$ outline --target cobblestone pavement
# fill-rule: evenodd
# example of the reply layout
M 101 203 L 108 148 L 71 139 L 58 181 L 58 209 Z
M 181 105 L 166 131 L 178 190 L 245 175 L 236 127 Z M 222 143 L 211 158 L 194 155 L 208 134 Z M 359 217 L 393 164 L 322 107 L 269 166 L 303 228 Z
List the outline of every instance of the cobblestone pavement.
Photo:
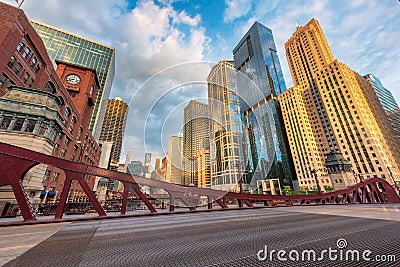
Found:
M 290 207 L 239 210 L 159 216 L 78 222 L 63 225 L 62 229 L 6 264 L 5 266 L 178 266 L 361 266 L 400 266 L 400 214 L 396 205 L 351 205 L 343 206 Z M 280 256 L 287 261 L 278 260 L 278 250 L 286 251 Z M 332 255 L 322 254 L 324 250 L 336 250 Z M 2 231 L 2 238 L 6 238 L 8 229 L 6 226 Z M 14 244 L 18 242 L 17 238 L 26 238 L 18 235 L 12 237 Z M 365 259 L 361 256 L 367 250 L 371 251 Z M 377 261 L 377 255 L 380 260 L 386 258 L 390 261 Z M 316 252 L 315 262 L 311 250 Z M 360 254 L 358 262 L 355 250 Z M 299 253 L 299 261 L 295 260 L 297 253 Z M 53 225 L 43 225 L 48 228 Z M 35 232 L 35 226 L 30 226 Z

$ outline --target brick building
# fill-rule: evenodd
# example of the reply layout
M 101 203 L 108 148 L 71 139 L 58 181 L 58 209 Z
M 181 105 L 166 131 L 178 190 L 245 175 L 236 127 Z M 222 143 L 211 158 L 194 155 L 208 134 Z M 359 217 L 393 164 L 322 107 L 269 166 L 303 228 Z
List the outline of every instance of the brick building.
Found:
M 42 41 L 29 22 L 26 16 L 22 10 L 0 2 L 0 97 L 2 105 L 0 105 L 0 142 L 8 143 L 60 157 L 73 161 L 81 161 L 87 164 L 98 166 L 101 150 L 88 128 L 93 108 L 93 100 L 99 88 L 99 83 L 95 70 L 58 61 L 57 71 L 55 70 Z M 56 201 L 65 179 L 65 173 L 51 166 L 39 165 L 26 174 L 24 181 L 24 186 L 33 205 L 46 201 Z M 70 200 L 79 201 L 85 201 L 85 196 L 79 185 L 73 183 L 71 187 Z M 0 216 L 5 203 L 9 205 L 16 202 L 7 198 L 7 188 L 0 188 Z M 87 177 L 89 184 L 93 189 L 95 177 Z M 11 109 L 6 107 L 19 104 L 21 108 Z M 35 181 L 35 186 L 30 185 L 30 181 Z M 40 113 L 34 112 L 40 109 L 44 110 Z M 42 184 L 40 189 L 37 184 Z

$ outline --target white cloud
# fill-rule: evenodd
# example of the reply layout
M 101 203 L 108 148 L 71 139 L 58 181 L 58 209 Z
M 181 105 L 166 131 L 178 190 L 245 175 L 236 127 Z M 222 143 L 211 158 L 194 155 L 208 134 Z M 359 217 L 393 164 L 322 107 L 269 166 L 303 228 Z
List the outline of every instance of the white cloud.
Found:
M 248 13 L 251 9 L 252 5 L 252 1 L 248 0 L 227 0 L 225 1 L 226 7 L 223 14 L 224 22 L 229 22 L 242 17 L 248 14 Z
M 115 47 L 116 51 L 116 71 L 110 97 L 121 96 L 125 102 L 129 102 L 137 89 L 152 75 L 168 67 L 185 62 L 202 61 L 209 48 L 210 38 L 206 36 L 205 28 L 201 26 L 201 18 L 200 14 L 190 15 L 183 10 L 176 11 L 168 0 L 159 5 L 150 0 L 139 0 L 134 9 L 128 10 L 128 3 L 124 0 L 84 0 L 55 1 L 51 0 L 27 0 L 22 6 L 28 17 Z M 181 83 L 181 81 L 190 77 L 192 80 L 205 79 L 205 74 L 209 69 L 202 66 L 188 66 L 178 71 L 172 71 L 167 75 L 158 77 L 157 83 L 153 83 L 145 88 L 141 99 L 134 101 L 134 106 L 130 106 L 129 122 L 127 126 L 124 141 L 124 152 L 132 148 L 132 159 L 142 159 L 146 148 L 143 146 L 146 115 L 143 110 L 152 105 L 151 101 L 158 99 L 164 89 Z M 196 95 L 186 90 L 181 98 L 175 97 L 164 100 L 165 110 L 170 106 L 177 106 L 177 101 L 183 101 Z M 146 136 L 148 146 L 155 151 L 161 151 L 153 134 Z M 11 0 L 4 1 L 15 6 L 15 2 Z

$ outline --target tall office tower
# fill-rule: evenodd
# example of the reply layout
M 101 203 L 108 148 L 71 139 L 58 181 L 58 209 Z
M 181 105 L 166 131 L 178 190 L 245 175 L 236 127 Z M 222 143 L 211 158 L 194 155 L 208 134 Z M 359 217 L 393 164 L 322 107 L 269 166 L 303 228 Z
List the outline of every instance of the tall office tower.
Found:
M 128 111 L 128 105 L 121 100 L 123 99 L 116 97 L 117 98 L 108 100 L 107 108 L 101 133 L 100 137 L 100 141 L 113 142 L 113 149 L 109 169 L 114 170 L 118 169 L 123 139 Z
M 234 68 L 233 61 L 224 60 L 214 66 L 207 78 L 208 88 L 208 103 L 210 119 L 210 153 L 211 175 L 211 187 L 216 189 L 225 190 L 238 190 L 240 177 L 244 172 L 242 137 L 242 127 L 239 112 L 239 105 L 235 90 L 236 69 Z
M 168 141 L 168 149 L 166 157 L 166 171 L 165 180 L 172 183 L 177 184 L 181 184 L 182 180 L 182 173 L 183 151 L 183 137 L 175 136 L 171 136 Z
M 201 149 L 206 147 L 204 145 L 209 136 L 208 132 L 209 128 L 208 105 L 204 103 L 193 100 L 191 100 L 188 105 L 184 109 L 184 124 L 183 147 L 183 163 L 182 184 L 189 185 L 198 186 L 197 167 L 197 152 Z
M 151 170 L 151 158 L 152 154 L 150 153 L 145 153 L 145 157 L 143 169 L 143 175 L 146 177 L 150 178 Z
M 159 171 L 161 168 L 161 158 L 160 157 L 156 157 L 155 164 L 155 171 Z
M 31 20 L 31 24 L 42 39 L 55 68 L 56 66 L 56 60 L 62 61 L 94 69 L 96 70 L 100 83 L 100 87 L 95 100 L 94 110 L 90 122 L 90 130 L 97 141 L 99 139 L 106 110 L 115 71 L 115 52 L 114 48 L 65 31 L 57 28 L 37 21 Z
M 289 88 L 278 97 L 281 107 L 286 130 L 289 140 L 289 145 L 294 163 L 299 186 L 302 190 L 308 190 L 317 188 L 317 182 L 323 191 L 327 186 L 332 186 L 331 181 L 324 167 L 325 163 L 321 154 L 318 149 L 317 142 L 314 135 L 313 136 L 312 128 L 306 109 L 305 102 L 302 95 L 302 89 L 297 86 L 294 86 Z M 315 176 L 308 170 L 317 170 L 320 169 L 322 170 L 316 173 L 318 181 L 315 180 Z
M 291 161 L 290 153 L 285 134 L 284 125 L 277 97 L 282 92 L 286 89 L 272 33 L 270 29 L 257 22 L 256 21 L 233 50 L 235 68 L 238 70 L 237 79 L 236 92 L 239 98 L 239 102 L 242 121 L 244 122 L 244 140 L 247 145 L 247 157 L 246 170 L 249 174 L 251 190 L 257 186 L 257 181 L 268 179 L 279 179 L 281 186 L 293 186 L 294 170 Z
M 387 112 L 400 108 L 399 107 L 392 94 L 391 91 L 384 87 L 379 79 L 375 76 L 371 74 L 368 74 L 363 77 L 371 84 L 371 85 L 379 100 L 379 101 L 386 113 Z
M 285 43 L 286 55 L 294 84 L 300 88 L 307 112 L 319 151 L 324 157 L 331 152 L 340 152 L 352 165 L 353 171 L 367 177 L 376 176 L 386 178 L 393 183 L 393 178 L 399 179 L 399 169 L 391 149 L 394 145 L 388 137 L 383 134 L 390 126 L 376 120 L 382 117 L 377 100 L 372 88 L 364 78 L 341 62 L 335 59 L 322 30 L 317 20 L 313 19 L 304 26 L 298 27 L 292 37 Z M 296 138 L 294 135 L 288 138 Z

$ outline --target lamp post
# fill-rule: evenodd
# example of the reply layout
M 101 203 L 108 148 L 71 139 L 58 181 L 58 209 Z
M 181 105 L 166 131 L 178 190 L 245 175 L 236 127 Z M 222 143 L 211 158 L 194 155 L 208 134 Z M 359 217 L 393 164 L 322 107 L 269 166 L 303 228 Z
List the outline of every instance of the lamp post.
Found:
M 318 170 L 316 169 L 311 169 L 310 172 L 313 173 L 316 183 L 318 192 L 318 194 L 321 194 L 321 189 L 319 183 L 319 181 L 317 175 L 317 171 L 319 171 L 319 168 Z

